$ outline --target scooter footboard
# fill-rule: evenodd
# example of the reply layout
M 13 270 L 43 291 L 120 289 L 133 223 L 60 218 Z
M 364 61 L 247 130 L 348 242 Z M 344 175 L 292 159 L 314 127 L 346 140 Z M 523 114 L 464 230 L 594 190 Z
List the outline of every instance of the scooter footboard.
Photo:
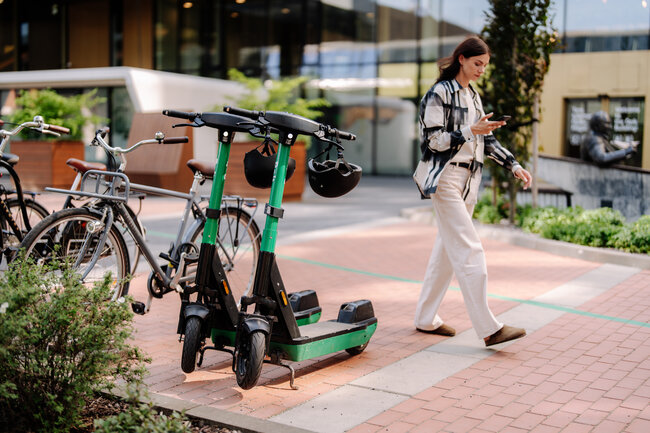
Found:
M 359 300 L 342 304 L 339 311 L 337 322 L 344 323 L 357 323 L 375 317 L 372 304 L 370 300 Z
M 302 326 L 304 325 L 318 322 L 321 316 L 322 309 L 319 303 L 317 295 L 314 290 L 304 290 L 299 292 L 290 293 L 288 297 L 292 309 L 298 326 Z

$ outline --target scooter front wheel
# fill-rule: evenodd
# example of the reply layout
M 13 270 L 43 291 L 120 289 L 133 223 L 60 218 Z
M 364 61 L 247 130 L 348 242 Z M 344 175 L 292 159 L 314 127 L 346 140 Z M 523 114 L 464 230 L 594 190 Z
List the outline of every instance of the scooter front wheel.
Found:
M 197 364 L 197 360 L 200 344 L 201 327 L 202 323 L 201 318 L 194 316 L 192 316 L 187 319 L 185 326 L 184 342 L 182 350 L 181 365 L 182 371 L 186 373 L 190 373 L 194 371 Z
M 243 389 L 250 389 L 255 386 L 261 374 L 262 366 L 265 353 L 265 335 L 260 331 L 241 336 L 240 344 L 236 356 L 236 379 L 239 386 Z

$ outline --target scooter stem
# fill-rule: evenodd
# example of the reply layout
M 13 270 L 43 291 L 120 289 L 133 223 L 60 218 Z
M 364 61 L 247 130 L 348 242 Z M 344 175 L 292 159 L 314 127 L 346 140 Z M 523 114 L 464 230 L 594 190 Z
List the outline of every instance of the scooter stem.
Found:
M 281 209 L 290 151 L 291 147 L 296 141 L 297 135 L 293 133 L 280 132 L 279 143 L 270 196 L 268 205 L 271 207 L 264 210 L 267 215 L 262 237 L 261 247 L 261 251 L 273 253 L 275 248 L 277 233 L 277 228 L 279 217 L 273 215 L 273 208 L 279 210 Z
M 226 131 L 220 134 L 217 158 L 209 202 L 208 209 L 220 209 L 224 189 L 226 173 L 231 146 L 231 140 L 234 133 L 230 134 Z M 215 245 L 217 239 L 219 219 L 208 216 L 205 226 L 201 243 Z

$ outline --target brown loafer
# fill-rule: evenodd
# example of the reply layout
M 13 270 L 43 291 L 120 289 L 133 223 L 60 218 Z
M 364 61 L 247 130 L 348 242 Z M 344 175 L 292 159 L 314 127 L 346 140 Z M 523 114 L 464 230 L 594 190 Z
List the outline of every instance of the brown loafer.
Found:
M 506 325 L 504 325 L 500 330 L 488 337 L 485 341 L 486 347 L 520 338 L 526 335 L 525 329 L 513 327 Z
M 453 328 L 445 324 L 443 324 L 437 328 L 433 330 L 426 330 L 418 328 L 415 329 L 419 332 L 444 336 L 454 336 L 456 332 Z

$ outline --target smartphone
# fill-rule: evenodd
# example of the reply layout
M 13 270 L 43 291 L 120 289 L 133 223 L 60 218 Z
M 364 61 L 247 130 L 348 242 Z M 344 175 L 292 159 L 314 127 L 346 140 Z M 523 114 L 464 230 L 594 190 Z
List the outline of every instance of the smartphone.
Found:
M 493 120 L 495 121 L 506 121 L 506 122 L 511 119 L 511 116 L 509 115 L 503 115 L 495 119 Z

